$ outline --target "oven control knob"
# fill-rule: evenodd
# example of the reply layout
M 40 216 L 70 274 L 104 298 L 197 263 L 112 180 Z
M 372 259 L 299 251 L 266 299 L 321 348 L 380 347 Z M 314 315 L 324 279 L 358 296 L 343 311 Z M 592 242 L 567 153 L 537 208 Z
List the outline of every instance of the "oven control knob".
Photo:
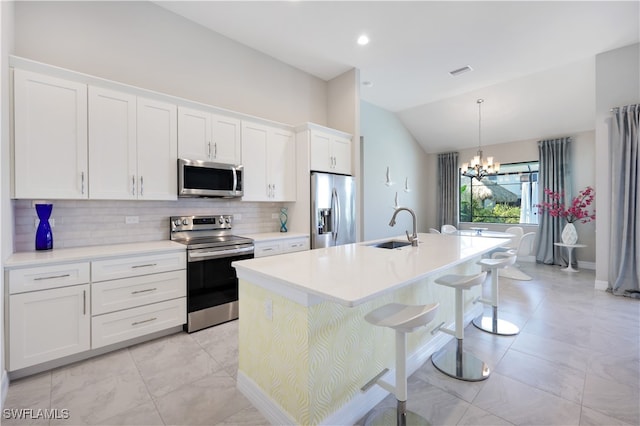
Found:
M 182 222 L 183 225 L 187 225 L 189 224 L 189 220 L 187 219 L 183 219 Z
M 217 219 L 219 220 L 219 224 L 223 225 L 224 223 L 224 218 L 225 217 L 221 216 Z
M 228 224 L 230 224 L 230 220 L 231 221 L 229 217 L 227 217 L 226 219 L 225 217 L 225 222 Z
M 175 219 L 173 223 L 174 223 L 175 226 L 180 226 L 181 222 L 180 219 Z

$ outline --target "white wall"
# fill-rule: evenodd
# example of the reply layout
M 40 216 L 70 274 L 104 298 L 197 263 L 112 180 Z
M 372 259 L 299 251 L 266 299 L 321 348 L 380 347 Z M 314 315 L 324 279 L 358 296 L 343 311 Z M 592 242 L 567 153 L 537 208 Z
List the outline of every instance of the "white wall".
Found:
M 327 83 L 310 75 L 180 17 L 150 2 L 105 2 L 81 1 L 59 2 L 52 1 L 34 2 L 16 2 L 15 54 L 23 57 L 120 82 L 280 122 L 292 124 L 309 121 L 327 125 Z
M 10 199 L 10 169 L 8 165 L 10 161 L 10 130 L 9 121 L 10 99 L 7 95 L 9 86 L 8 55 L 13 52 L 13 37 L 14 3 L 3 1 L 0 4 L 0 91 L 3 95 L 0 99 L 0 229 L 0 261 L 3 265 L 5 260 L 12 252 L 13 241 L 12 237 L 13 223 Z M 8 386 L 8 377 L 4 367 L 5 351 L 4 326 L 0 330 L 0 409 L 3 408 Z M 4 325 L 4 273 L 0 273 L 0 319 Z
M 572 138 L 572 177 L 574 194 L 588 186 L 595 187 L 595 135 L 593 131 L 571 134 L 545 136 L 537 139 L 520 141 L 501 144 L 482 146 L 484 156 L 494 156 L 495 161 L 502 163 L 513 163 L 531 161 L 538 161 L 539 157 L 537 144 L 539 140 L 549 139 L 568 136 Z M 580 242 L 589 246 L 576 253 L 580 261 L 594 262 L 596 246 L 595 235 L 595 224 L 592 222 L 587 224 L 578 224 L 577 228 Z M 431 154 L 429 159 L 430 169 L 428 182 L 434 182 L 431 186 L 432 197 L 429 204 L 434 206 L 429 211 L 429 227 L 437 227 L 437 200 L 436 193 L 437 185 L 436 181 L 437 171 L 437 154 Z M 477 148 L 458 150 L 460 164 L 467 162 L 476 154 Z M 488 224 L 489 229 L 502 230 L 511 225 Z M 537 226 L 524 227 L 526 232 L 530 231 L 536 231 Z
M 361 127 L 360 132 L 364 139 L 362 151 L 364 166 L 362 176 L 364 189 L 363 196 L 363 207 L 364 240 L 368 240 L 403 235 L 405 230 L 412 231 L 412 220 L 410 214 L 402 212 L 398 215 L 396 226 L 392 228 L 388 224 L 394 212 L 393 205 L 397 191 L 400 205 L 414 210 L 417 216 L 419 232 L 427 232 L 427 202 L 429 195 L 428 185 L 425 185 L 427 155 L 399 120 L 395 114 L 365 102 L 361 102 Z M 394 183 L 391 187 L 385 185 L 386 167 L 390 167 L 391 177 Z M 411 192 L 404 192 L 405 178 L 408 178 Z
M 609 143 L 609 121 L 612 116 L 610 108 L 632 104 L 640 102 L 640 47 L 640 43 L 604 53 L 596 56 L 596 134 L 595 155 L 598 160 L 596 172 L 596 207 L 598 211 L 598 218 L 596 222 L 596 231 L 598 235 L 598 244 L 596 254 L 596 288 L 606 288 L 609 280 L 610 222 L 610 208 L 617 208 L 611 205 L 611 199 L 609 195 L 611 189 Z

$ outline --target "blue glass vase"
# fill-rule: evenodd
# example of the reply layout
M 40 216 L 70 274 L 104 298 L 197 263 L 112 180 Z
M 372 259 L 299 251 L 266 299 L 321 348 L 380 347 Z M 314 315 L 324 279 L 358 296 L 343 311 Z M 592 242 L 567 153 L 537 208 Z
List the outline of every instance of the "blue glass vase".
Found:
M 280 213 L 280 224 L 281 222 L 280 232 L 287 232 L 287 228 L 286 226 L 288 218 L 287 210 L 288 210 L 286 207 L 282 207 Z
M 39 219 L 39 223 L 36 231 L 35 244 L 35 250 L 49 250 L 53 248 L 53 238 L 50 224 L 48 220 L 50 218 L 53 206 L 52 204 L 36 204 L 35 207 Z

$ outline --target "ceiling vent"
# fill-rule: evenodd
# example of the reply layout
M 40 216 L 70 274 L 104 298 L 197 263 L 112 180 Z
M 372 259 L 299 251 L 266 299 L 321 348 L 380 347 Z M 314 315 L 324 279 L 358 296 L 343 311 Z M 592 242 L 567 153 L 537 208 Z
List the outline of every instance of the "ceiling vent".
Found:
M 464 66 L 464 67 L 450 71 L 449 74 L 454 77 L 470 71 L 473 71 L 473 68 L 470 66 L 468 65 Z

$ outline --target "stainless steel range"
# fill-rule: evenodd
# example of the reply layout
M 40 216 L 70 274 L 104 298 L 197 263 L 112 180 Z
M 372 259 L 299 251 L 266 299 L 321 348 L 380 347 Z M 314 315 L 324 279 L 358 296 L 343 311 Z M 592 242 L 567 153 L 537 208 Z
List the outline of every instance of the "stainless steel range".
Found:
M 185 328 L 188 333 L 238 318 L 238 282 L 235 270 L 231 265 L 233 261 L 254 258 L 253 240 L 231 234 L 233 215 L 218 215 L 216 216 L 175 216 L 170 218 L 170 240 L 187 245 L 187 308 L 188 316 Z

